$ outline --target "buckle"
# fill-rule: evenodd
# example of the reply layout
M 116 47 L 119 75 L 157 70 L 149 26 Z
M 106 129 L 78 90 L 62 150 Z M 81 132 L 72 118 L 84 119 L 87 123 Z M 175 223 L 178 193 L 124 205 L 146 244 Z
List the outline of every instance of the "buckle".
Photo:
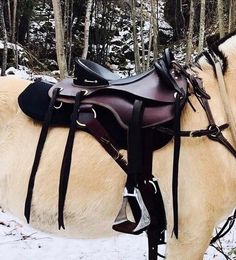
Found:
M 122 204 L 120 210 L 116 218 L 112 227 L 114 230 L 125 233 L 132 234 L 139 234 L 143 232 L 150 224 L 151 222 L 151 218 L 142 198 L 142 196 L 138 188 L 135 187 L 133 193 L 129 193 L 126 187 L 124 190 Z M 138 208 L 140 211 L 140 219 L 136 222 L 138 223 L 128 220 L 127 215 L 126 208 L 127 210 L 128 199 L 133 199 L 137 204 Z

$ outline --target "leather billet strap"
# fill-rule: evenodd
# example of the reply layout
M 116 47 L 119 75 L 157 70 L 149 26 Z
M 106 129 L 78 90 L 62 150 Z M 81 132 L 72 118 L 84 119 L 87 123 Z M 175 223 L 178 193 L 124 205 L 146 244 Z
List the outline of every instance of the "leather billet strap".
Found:
M 71 123 L 68 135 L 64 153 L 61 169 L 60 176 L 59 191 L 58 212 L 58 220 L 59 230 L 61 227 L 65 230 L 63 214 L 66 195 L 71 165 L 72 153 L 74 141 L 75 133 L 77 129 L 77 120 L 79 116 L 79 110 L 82 98 L 85 92 L 81 91 L 76 94 L 75 100 L 74 107 L 71 119 Z
M 60 89 L 56 87 L 53 91 L 51 100 L 48 109 L 47 114 L 46 112 L 44 123 L 43 123 L 37 146 L 36 150 L 33 164 L 29 180 L 27 194 L 25 204 L 24 214 L 28 223 L 29 223 L 30 219 L 31 206 L 35 179 L 39 164 L 46 139 L 50 125 L 55 108 L 55 104 L 60 91 Z

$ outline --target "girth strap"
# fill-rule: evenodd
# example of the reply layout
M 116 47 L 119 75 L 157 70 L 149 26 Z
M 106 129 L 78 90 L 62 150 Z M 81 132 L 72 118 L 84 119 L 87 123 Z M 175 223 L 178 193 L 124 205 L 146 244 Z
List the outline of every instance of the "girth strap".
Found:
M 28 186 L 27 194 L 25 204 L 24 214 L 28 223 L 29 223 L 30 219 L 30 215 L 32 198 L 35 180 L 36 175 L 40 161 L 43 149 L 46 139 L 53 114 L 55 102 L 60 90 L 59 88 L 54 88 L 53 93 L 49 106 L 48 110 L 46 114 L 45 118 L 41 131 L 38 142 L 35 154 L 35 156 L 30 176 Z
M 64 153 L 61 169 L 60 176 L 59 191 L 58 212 L 58 220 L 59 230 L 61 227 L 65 230 L 63 214 L 66 195 L 69 177 L 70 171 L 71 166 L 72 152 L 74 141 L 75 133 L 77 129 L 77 121 L 79 113 L 79 110 L 81 102 L 84 93 L 85 92 L 81 91 L 76 94 L 74 107 L 71 120 L 71 125 L 69 131 L 67 140 Z

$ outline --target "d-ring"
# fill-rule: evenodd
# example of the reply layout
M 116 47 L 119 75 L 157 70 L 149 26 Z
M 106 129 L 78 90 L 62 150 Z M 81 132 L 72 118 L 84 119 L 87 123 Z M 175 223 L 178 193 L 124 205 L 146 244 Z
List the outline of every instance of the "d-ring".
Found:
M 210 125 L 209 128 L 210 132 L 211 130 L 215 130 L 216 131 L 209 135 L 212 137 L 215 138 L 219 135 L 220 131 L 221 132 L 220 128 L 216 125 Z
M 91 108 L 91 109 L 93 113 L 93 119 L 96 119 L 97 115 L 95 109 Z M 76 123 L 81 127 L 86 127 L 86 124 L 84 124 L 80 122 L 78 121 L 80 120 L 76 120 Z
M 64 102 L 59 102 L 61 103 L 57 106 L 54 105 L 55 110 L 56 109 L 60 109 L 62 107 L 63 103 Z

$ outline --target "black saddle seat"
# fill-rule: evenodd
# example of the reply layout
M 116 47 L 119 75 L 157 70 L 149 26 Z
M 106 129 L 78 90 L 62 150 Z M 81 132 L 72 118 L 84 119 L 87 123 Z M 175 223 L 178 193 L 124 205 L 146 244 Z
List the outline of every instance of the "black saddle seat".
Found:
M 145 77 L 149 74 L 153 72 L 154 69 L 147 71 L 137 75 L 124 78 L 121 78 L 116 74 L 112 72 L 106 68 L 92 61 L 79 58 L 75 60 L 75 66 L 74 79 L 73 81 L 74 85 L 85 86 L 90 86 L 92 87 L 99 86 L 120 85 L 125 85 L 136 82 Z
M 78 59 L 78 57 L 75 61 L 75 70 L 74 77 L 75 75 L 74 84 L 77 85 L 88 86 L 105 85 L 109 85 L 109 82 L 112 81 L 120 79 L 120 77 L 104 67 L 92 61 L 83 59 Z

